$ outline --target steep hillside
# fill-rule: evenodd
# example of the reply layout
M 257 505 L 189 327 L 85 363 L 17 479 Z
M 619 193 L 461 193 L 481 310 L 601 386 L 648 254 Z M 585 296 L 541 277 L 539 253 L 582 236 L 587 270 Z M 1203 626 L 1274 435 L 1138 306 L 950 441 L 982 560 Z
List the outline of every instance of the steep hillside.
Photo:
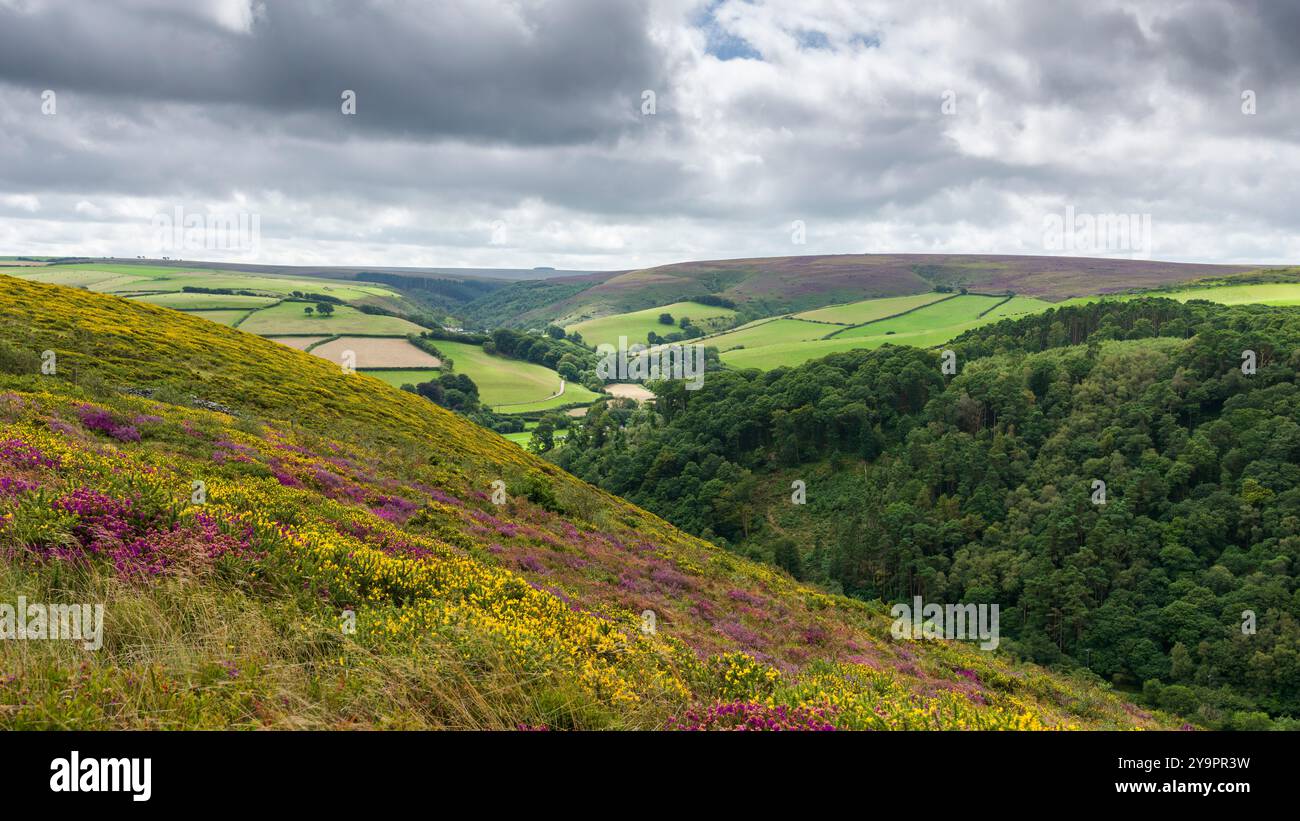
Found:
M 1254 270 L 1253 266 L 1205 265 L 1138 260 L 1047 256 L 914 254 L 885 255 L 864 254 L 784 257 L 685 262 L 626 272 L 547 282 L 545 286 L 516 284 L 489 297 L 496 302 L 508 301 L 523 310 L 512 316 L 496 315 L 500 322 L 565 325 L 597 317 L 643 309 L 710 294 L 731 300 L 751 317 L 769 316 L 876 298 L 925 293 L 939 286 L 991 293 L 1013 292 L 1057 302 L 1070 297 L 1167 286 L 1211 277 L 1225 277 Z M 540 302 L 549 292 L 554 298 Z
M 295 350 L 170 310 L 79 290 L 0 277 L 0 602 L 103 603 L 102 648 L 90 652 L 71 642 L 0 641 L 0 728 L 222 727 L 647 728 L 679 727 L 996 728 L 1169 726 L 1167 720 L 1125 704 L 1092 678 L 1059 676 L 957 643 L 892 640 L 883 609 L 800 585 L 782 572 L 731 555 L 571 476 L 431 403 Z
M 940 352 L 893 346 L 837 354 L 787 370 L 712 372 L 698 391 L 660 382 L 656 404 L 633 412 L 595 408 L 552 456 L 568 470 L 743 555 L 764 558 L 798 575 L 866 599 L 905 600 L 914 594 L 949 601 L 1002 601 L 1008 649 L 1043 664 L 1089 668 L 1119 686 L 1143 690 L 1143 699 L 1215 728 L 1300 727 L 1300 308 L 1145 299 L 1064 307 L 966 332 L 950 343 L 958 373 L 944 376 Z M 791 504 L 794 482 L 803 482 L 806 504 Z

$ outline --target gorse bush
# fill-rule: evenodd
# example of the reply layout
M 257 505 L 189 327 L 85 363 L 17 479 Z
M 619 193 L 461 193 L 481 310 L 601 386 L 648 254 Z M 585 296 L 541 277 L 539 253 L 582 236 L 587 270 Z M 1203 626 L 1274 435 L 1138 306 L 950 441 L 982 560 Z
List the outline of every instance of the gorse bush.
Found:
M 35 351 L 17 347 L 6 342 L 0 342 L 0 372 L 16 375 L 33 375 L 40 372 L 41 358 Z
M 645 729 L 689 726 L 787 728 L 1031 728 L 1171 726 L 1161 714 L 1138 710 L 1103 689 L 989 656 L 969 645 L 891 640 L 887 615 L 855 601 L 800 585 L 781 572 L 732 556 L 559 470 L 423 399 L 215 324 L 78 290 L 6 281 L 0 337 L 10 345 L 58 346 L 60 373 L 0 377 L 0 600 L 93 602 L 104 606 L 103 646 L 95 651 L 55 641 L 0 641 L 0 727 L 282 727 Z M 98 374 L 109 390 L 94 398 L 61 367 L 68 362 Z

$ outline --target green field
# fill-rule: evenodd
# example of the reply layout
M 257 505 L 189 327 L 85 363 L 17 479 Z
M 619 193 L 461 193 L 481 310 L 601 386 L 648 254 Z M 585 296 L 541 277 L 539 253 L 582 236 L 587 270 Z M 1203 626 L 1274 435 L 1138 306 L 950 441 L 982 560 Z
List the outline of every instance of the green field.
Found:
M 328 317 L 305 312 L 308 302 L 281 302 L 293 292 L 331 296 L 340 300 L 401 299 L 400 293 L 382 285 L 303 276 L 276 276 L 248 273 L 142 265 L 85 263 L 72 265 L 0 269 L 25 279 L 109 293 L 181 311 L 262 336 L 318 335 L 322 337 L 351 335 L 403 337 L 426 329 L 399 317 L 367 314 L 349 305 L 334 305 L 334 314 Z M 182 290 L 186 287 L 250 292 L 246 293 L 216 294 Z M 398 358 L 392 365 L 417 364 Z M 372 365 L 389 364 L 382 357 Z
M 731 351 L 721 354 L 721 361 L 728 367 L 769 369 L 799 365 L 804 362 L 847 350 L 876 348 L 886 344 L 931 347 L 942 344 L 969 328 L 977 327 L 984 322 L 972 322 L 950 327 L 868 337 L 847 337 L 840 335 L 833 338 L 771 345 Z
M 185 268 L 170 268 L 142 265 L 86 263 L 82 264 L 0 269 L 4 273 L 33 281 L 87 288 L 94 291 L 123 295 L 181 291 L 186 287 L 198 287 L 214 289 L 246 290 L 274 296 L 287 296 L 293 291 L 323 294 L 343 300 L 355 300 L 371 297 L 397 298 L 396 292 L 382 285 L 312 277 L 287 277 Z
M 395 317 L 368 314 L 347 306 L 336 306 L 333 316 L 325 317 L 315 313 L 309 316 L 303 311 L 309 304 L 300 302 L 284 302 L 268 308 L 256 311 L 239 326 L 241 330 L 266 336 L 298 334 L 311 334 L 332 335 L 347 334 L 404 336 L 411 333 L 417 333 L 425 329 L 406 320 Z
M 795 314 L 795 318 L 828 323 L 851 325 L 869 322 L 895 315 L 949 297 L 949 294 L 931 292 L 907 296 L 873 299 L 842 305 L 833 306 Z
M 835 330 L 834 326 L 795 319 L 777 319 L 752 323 L 739 329 L 708 338 L 704 344 L 717 347 L 721 352 L 741 347 L 750 348 L 818 339 Z
M 1060 306 L 1082 304 L 1105 298 L 1126 300 L 1151 296 L 1185 301 L 1196 299 L 1228 304 L 1300 305 L 1300 283 L 1267 283 L 1263 284 L 1227 285 L 1107 297 L 1088 296 L 1052 303 L 1034 298 L 1017 296 L 1010 299 L 970 294 L 958 296 L 918 308 L 903 315 L 871 322 L 844 330 L 827 339 L 820 339 L 824 334 L 799 338 L 804 323 L 790 319 L 754 323 L 741 329 L 711 338 L 707 343 L 719 345 L 722 361 L 729 367 L 766 369 L 795 365 L 833 353 L 858 348 L 873 348 L 888 344 L 934 347 L 943 344 L 968 330 L 1001 320 L 1019 318 Z M 872 303 L 898 300 L 869 300 L 839 309 L 860 308 L 866 316 Z M 817 311 L 799 315 L 823 314 Z
M 994 307 L 1004 298 L 969 294 L 956 296 L 927 306 L 903 315 L 877 321 L 849 329 L 837 334 L 835 338 L 872 337 L 893 333 L 897 334 L 912 333 L 973 322 L 979 320 L 979 314 Z
M 275 297 L 265 296 L 252 296 L 235 294 L 229 295 L 181 292 L 177 293 L 153 294 L 133 297 L 139 301 L 178 310 L 195 311 L 240 309 L 244 311 L 268 306 L 277 301 Z
M 189 311 L 190 315 L 201 317 L 208 320 L 232 327 L 242 319 L 249 313 L 247 310 L 239 309 L 231 310 L 215 310 Z
M 581 334 L 585 343 L 594 346 L 601 344 L 617 345 L 620 336 L 626 336 L 629 344 L 646 343 L 648 334 L 653 331 L 663 337 L 680 329 L 676 323 L 672 326 L 662 324 L 657 320 L 662 313 L 669 313 L 677 324 L 683 317 L 689 317 L 693 324 L 705 331 L 725 328 L 735 315 L 735 310 L 686 301 L 644 310 L 587 320 L 565 327 L 566 332 L 576 332 Z
M 984 316 L 985 320 L 994 321 L 1009 318 L 1017 318 L 1044 311 L 1055 306 L 1049 302 L 1029 297 L 1017 296 L 998 306 Z
M 563 395 L 556 397 L 552 396 L 560 390 L 562 381 L 556 372 L 540 365 L 488 354 L 480 346 L 440 340 L 436 343 L 439 350 L 453 361 L 454 372 L 467 374 L 478 385 L 481 401 L 501 412 L 518 413 L 549 409 L 573 403 L 594 401 L 600 396 L 574 383 L 565 384 Z
M 791 319 L 761 322 L 709 339 L 708 344 L 719 346 L 723 363 L 732 367 L 765 369 L 795 365 L 833 353 L 860 348 L 874 348 L 886 344 L 932 347 L 943 344 L 965 331 L 985 324 L 1046 310 L 1052 303 L 1026 297 L 1011 298 L 967 294 L 923 302 L 909 310 L 907 303 L 896 298 L 867 301 L 839 308 L 853 310 L 853 314 L 845 313 L 840 317 L 877 315 L 888 317 L 845 329 L 826 339 L 827 326 Z M 898 316 L 899 310 L 909 311 Z
M 0 269 L 1 273 L 35 282 L 99 290 L 96 286 L 107 281 L 123 279 L 123 275 L 113 271 L 79 269 L 66 266 L 56 267 L 29 267 Z M 125 277 L 130 280 L 138 280 L 142 277 Z
M 210 269 L 196 268 L 192 266 L 178 266 L 174 267 L 115 263 L 97 263 L 91 262 L 49 266 L 44 270 L 109 272 L 119 274 L 130 274 L 150 277 L 155 276 L 167 277 L 179 274 L 194 273 L 218 273 Z
M 386 287 L 345 283 L 340 280 L 276 277 L 222 273 L 196 273 L 175 275 L 131 282 L 129 288 L 123 285 L 112 286 L 114 291 L 120 293 L 127 291 L 180 291 L 186 286 L 250 291 L 272 295 L 288 296 L 292 291 L 323 294 L 343 300 L 355 300 L 370 297 L 396 297 L 396 293 Z
M 556 409 L 577 403 L 591 403 L 605 395 L 593 392 L 578 384 L 570 382 L 566 383 L 563 395 L 539 401 L 520 404 L 500 405 L 493 407 L 497 412 L 514 414 L 521 413 L 531 413 Z
M 415 385 L 424 382 L 430 381 L 437 378 L 441 372 L 436 369 L 372 370 L 362 369 L 361 372 L 378 379 L 394 387 L 400 387 L 405 384 Z
M 1259 284 L 1214 286 L 1207 288 L 1192 288 L 1175 291 L 1155 292 L 1146 295 L 1172 299 L 1182 302 L 1194 299 L 1201 299 L 1228 305 L 1241 304 L 1290 305 L 1300 305 L 1300 283 L 1266 283 Z
M 525 430 L 520 432 L 500 434 L 504 438 L 525 448 L 531 439 L 538 423 L 536 422 L 527 422 L 525 425 Z M 567 430 L 556 430 L 553 435 L 554 440 L 557 442 L 564 440 L 567 435 Z

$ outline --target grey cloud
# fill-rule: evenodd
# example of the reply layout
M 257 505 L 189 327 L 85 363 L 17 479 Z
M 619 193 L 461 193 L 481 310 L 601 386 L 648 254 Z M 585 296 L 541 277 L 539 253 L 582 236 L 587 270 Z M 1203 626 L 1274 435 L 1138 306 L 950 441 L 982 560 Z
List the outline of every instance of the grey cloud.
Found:
M 47 88 L 121 100 L 235 106 L 229 116 L 282 120 L 288 114 L 311 114 L 303 123 L 315 133 L 340 137 L 366 132 L 492 140 L 516 144 L 576 143 L 614 137 L 637 120 L 641 90 L 663 85 L 662 61 L 647 38 L 644 6 L 631 0 L 568 0 L 556 3 L 500 5 L 479 1 L 374 3 L 334 0 L 313 3 L 269 2 L 246 34 L 147 4 L 47 3 L 28 11 L 0 5 L 0 80 L 30 89 Z M 357 92 L 358 116 L 346 119 L 339 113 L 344 89 Z
M 309 243 L 349 243 L 368 254 L 383 242 L 424 251 L 418 264 L 453 264 L 439 255 L 489 264 L 545 264 L 571 227 L 574 255 L 600 259 L 610 269 L 686 258 L 788 253 L 789 220 L 808 219 L 811 237 L 830 238 L 807 252 L 861 251 L 862 226 L 881 226 L 882 235 L 935 241 L 977 230 L 981 249 L 1014 252 L 1028 203 L 1066 199 L 1084 209 L 1154 212 L 1177 258 L 1183 236 L 1200 241 L 1212 224 L 1248 238 L 1233 247 L 1300 247 L 1295 221 L 1300 195 L 1279 174 L 1300 167 L 1300 50 L 1294 49 L 1300 10 L 1264 0 L 1153 5 L 1104 0 L 1067 9 L 1038 1 L 874 4 L 870 14 L 809 0 L 787 19 L 784 4 L 731 3 L 725 15 L 686 0 L 610 0 L 266 3 L 247 29 L 218 20 L 207 6 L 144 0 L 90 3 L 0 0 L 0 238 L 24 237 L 111 246 L 108 228 L 134 219 L 124 199 L 226 205 L 243 195 L 263 211 L 267 253 L 319 256 Z M 780 25 L 794 47 L 751 59 L 717 60 L 718 44 L 742 37 L 725 22 L 741 17 L 756 27 Z M 936 15 L 959 17 L 954 36 L 920 56 L 904 48 Z M 509 249 L 481 249 L 483 224 L 509 213 L 515 222 Z M 939 115 L 939 93 L 958 81 L 963 116 L 949 121 Z M 1258 116 L 1240 116 L 1237 95 L 1245 83 L 1261 95 Z M 59 116 L 39 116 L 39 93 L 58 89 Z M 358 116 L 341 116 L 339 94 L 346 87 L 358 92 Z M 657 115 L 640 116 L 640 93 L 648 87 L 660 95 Z M 956 139 L 962 126 L 998 150 L 973 150 Z M 34 213 L 6 196 L 37 196 L 42 208 Z M 405 211 L 410 222 L 384 222 L 383 211 Z M 1037 139 L 1040 151 L 1015 154 Z M 74 208 L 84 198 L 99 210 Z

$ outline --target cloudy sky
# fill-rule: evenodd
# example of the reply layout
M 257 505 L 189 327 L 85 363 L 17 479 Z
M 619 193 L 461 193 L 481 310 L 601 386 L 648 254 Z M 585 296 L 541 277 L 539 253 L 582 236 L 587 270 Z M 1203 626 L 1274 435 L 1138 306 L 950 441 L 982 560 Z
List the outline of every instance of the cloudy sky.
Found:
M 272 263 L 617 269 L 700 258 L 860 252 L 1044 253 L 1053 215 L 1150 215 L 1149 248 L 1106 255 L 1221 262 L 1300 262 L 1300 4 L 1257 0 L 1128 2 L 786 0 L 782 2 L 566 0 L 300 0 L 0 0 L 0 254 L 170 256 Z M 259 228 L 255 243 L 210 227 L 241 216 Z M 210 228 L 199 235 L 159 232 L 178 218 Z M 355 93 L 355 114 L 344 113 L 344 91 Z

